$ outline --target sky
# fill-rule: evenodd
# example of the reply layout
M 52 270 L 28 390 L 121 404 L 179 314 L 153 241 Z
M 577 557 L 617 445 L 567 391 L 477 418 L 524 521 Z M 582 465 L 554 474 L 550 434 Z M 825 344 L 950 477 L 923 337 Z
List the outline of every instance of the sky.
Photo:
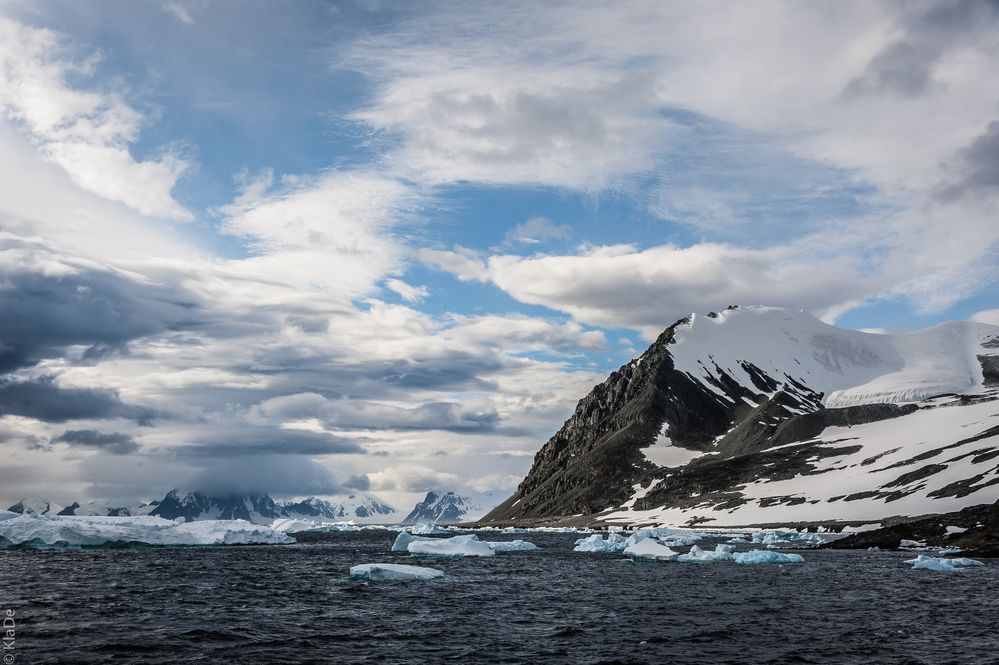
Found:
M 168 0 L 71 2 L 0 0 L 0 504 L 29 496 L 122 504 L 159 498 L 174 486 L 216 493 L 255 491 L 282 497 L 370 492 L 406 510 L 430 488 L 513 491 L 539 449 L 595 383 L 642 351 L 663 328 L 687 314 L 747 303 L 803 308 L 831 324 L 874 331 L 910 331 L 957 318 L 999 323 L 999 6 L 993 2 L 449 2 Z

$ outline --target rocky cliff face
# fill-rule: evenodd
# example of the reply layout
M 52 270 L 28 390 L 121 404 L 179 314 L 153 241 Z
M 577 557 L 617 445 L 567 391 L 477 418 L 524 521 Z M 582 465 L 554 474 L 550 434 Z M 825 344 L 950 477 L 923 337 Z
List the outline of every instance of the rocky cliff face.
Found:
M 515 493 L 480 521 L 487 524 L 551 523 L 583 518 L 592 521 L 741 524 L 808 519 L 864 519 L 893 514 L 933 512 L 935 498 L 942 511 L 952 509 L 962 480 L 974 495 L 999 472 L 958 460 L 942 463 L 975 443 L 967 441 L 967 423 L 991 422 L 987 407 L 973 408 L 992 399 L 999 327 L 961 322 L 903 336 L 875 335 L 834 328 L 802 313 L 770 308 L 731 308 L 721 313 L 683 319 L 666 329 L 641 357 L 619 368 L 581 400 L 570 418 L 536 455 L 533 466 Z M 987 434 L 988 426 L 971 425 Z M 933 458 L 936 466 L 919 463 Z

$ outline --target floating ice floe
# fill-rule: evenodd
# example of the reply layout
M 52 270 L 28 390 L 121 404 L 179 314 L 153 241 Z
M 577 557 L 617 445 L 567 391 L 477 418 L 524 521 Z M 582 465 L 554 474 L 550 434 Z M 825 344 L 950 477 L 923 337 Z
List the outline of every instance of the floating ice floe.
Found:
M 984 563 L 970 558 L 942 558 L 923 555 L 919 555 L 914 559 L 906 560 L 905 563 L 911 564 L 913 570 L 920 569 L 931 570 L 941 572 L 954 572 L 963 568 L 972 567 L 984 566 Z
M 488 546 L 496 552 L 508 552 L 531 551 L 539 549 L 535 544 L 521 539 L 517 539 L 512 541 L 485 541 Z
M 741 537 L 734 537 L 726 541 L 729 544 L 747 544 L 751 542 L 745 538 Z
M 473 534 L 457 536 L 450 538 L 437 538 L 414 535 L 406 532 L 400 532 L 393 544 L 391 550 L 395 552 L 409 552 L 415 554 L 446 556 L 487 556 L 481 546 L 485 546 L 494 552 L 508 552 L 531 551 L 539 548 L 534 544 L 520 539 L 510 541 L 480 541 L 477 536 Z M 480 553 L 469 554 L 463 553 L 462 548 L 467 547 Z M 422 545 L 416 543 L 427 543 Z
M 714 551 L 704 551 L 696 545 L 692 546 L 688 553 L 679 555 L 676 560 L 683 562 L 703 563 L 723 561 L 730 561 L 734 560 L 733 554 L 735 547 L 731 545 L 719 544 Z
M 736 563 L 741 564 L 800 563 L 804 562 L 803 557 L 797 554 L 789 553 L 784 553 L 767 550 L 752 550 L 750 551 L 737 553 L 733 554 L 733 558 Z
M 643 538 L 635 542 L 626 546 L 624 550 L 624 554 L 634 557 L 647 559 L 662 560 L 667 560 L 677 557 L 678 553 L 670 548 L 661 544 L 654 539 L 650 538 Z
M 468 556 L 495 556 L 495 551 L 486 542 L 480 541 L 476 535 L 472 534 L 446 538 L 420 538 L 410 541 L 407 546 L 407 550 L 410 554 L 426 556 L 463 557 Z
M 613 553 L 620 553 L 624 551 L 627 542 L 626 538 L 617 533 L 609 533 L 605 539 L 598 534 L 594 534 L 588 537 L 579 539 L 575 542 L 574 552 L 580 552 Z
M 825 543 L 827 539 L 816 533 L 802 532 L 786 530 L 765 530 L 752 533 L 752 543 L 757 544 L 763 544 L 771 548 L 788 547 L 786 546 L 799 547 L 812 547 Z
M 31 547 L 96 546 L 114 543 L 137 543 L 153 545 L 285 544 L 296 542 L 290 536 L 265 525 L 258 525 L 242 520 L 212 520 L 188 522 L 174 521 L 152 516 L 113 517 L 87 516 L 16 515 L 12 517 L 0 516 L 0 548 L 18 545 Z
M 433 568 L 419 566 L 385 563 L 374 563 L 357 565 L 350 568 L 351 577 L 373 581 L 403 581 L 428 580 L 444 576 L 443 571 Z

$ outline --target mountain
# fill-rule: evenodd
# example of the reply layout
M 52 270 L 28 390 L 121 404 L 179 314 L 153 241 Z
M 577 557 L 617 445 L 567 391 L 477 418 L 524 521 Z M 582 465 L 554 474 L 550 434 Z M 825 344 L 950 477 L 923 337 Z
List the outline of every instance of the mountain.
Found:
M 128 506 L 114 506 L 104 501 L 90 501 L 82 504 L 74 502 L 60 511 L 57 515 L 68 516 L 127 516 L 148 515 L 156 506 L 158 502 Z
M 321 518 L 343 521 L 374 522 L 381 521 L 385 522 L 397 519 L 397 510 L 393 507 L 372 495 L 351 495 L 342 501 L 335 503 L 313 497 L 294 502 L 286 502 L 280 506 L 288 517 Z
M 7 511 L 23 514 L 54 515 L 59 513 L 62 507 L 46 499 L 30 498 L 23 498 L 17 503 L 9 507 Z
M 198 491 L 182 494 L 177 490 L 172 490 L 150 514 L 170 519 L 184 517 L 186 521 L 214 519 L 242 519 L 256 523 L 268 523 L 279 517 L 326 519 L 333 521 L 390 522 L 397 518 L 397 511 L 391 506 L 372 495 L 350 495 L 341 502 L 331 502 L 313 497 L 302 500 L 276 504 L 271 497 L 265 494 L 210 496 Z
M 424 500 L 418 503 L 403 521 L 404 524 L 427 523 L 449 524 L 472 521 L 484 515 L 490 510 L 497 505 L 504 495 L 493 492 L 479 493 L 472 495 L 459 495 L 452 491 L 433 490 L 428 492 Z
M 671 326 L 638 358 L 621 367 L 584 397 L 564 425 L 537 453 L 533 466 L 514 494 L 482 519 L 484 524 L 586 522 L 740 525 L 813 521 L 872 521 L 891 516 L 942 513 L 997 500 L 999 489 L 999 327 L 969 322 L 949 322 L 921 331 L 896 335 L 866 333 L 827 325 L 805 313 L 780 308 L 732 307 L 722 312 L 688 316 Z

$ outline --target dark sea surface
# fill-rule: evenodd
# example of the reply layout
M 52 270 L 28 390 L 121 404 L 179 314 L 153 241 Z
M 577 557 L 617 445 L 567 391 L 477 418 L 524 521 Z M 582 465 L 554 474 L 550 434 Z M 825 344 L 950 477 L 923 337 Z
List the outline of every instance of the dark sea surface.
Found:
M 543 549 L 484 558 L 419 560 L 389 551 L 395 532 L 325 533 L 326 542 L 280 546 L 252 546 L 0 551 L 0 610 L 16 610 L 16 663 L 462 663 L 647 663 L 651 664 L 806 663 L 999 663 L 999 563 L 951 574 L 912 570 L 901 562 L 912 555 L 884 552 L 804 551 L 805 564 L 744 566 L 731 563 L 630 562 L 620 555 L 572 553 L 575 534 L 479 535 L 486 540 L 526 538 Z M 446 577 L 428 582 L 361 583 L 345 580 L 350 565 L 371 562 L 423 564 L 444 570 Z

